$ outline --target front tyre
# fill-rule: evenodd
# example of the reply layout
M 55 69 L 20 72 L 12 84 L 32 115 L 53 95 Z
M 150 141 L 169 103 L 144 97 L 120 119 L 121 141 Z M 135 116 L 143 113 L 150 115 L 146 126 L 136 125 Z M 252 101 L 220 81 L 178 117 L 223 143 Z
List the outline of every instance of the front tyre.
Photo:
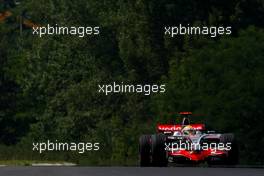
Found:
M 150 135 L 142 135 L 139 140 L 139 163 L 141 167 L 146 167 L 151 166 L 151 162 L 150 153 L 151 147 L 150 143 L 151 137 Z
M 220 140 L 220 142 L 224 143 L 225 145 L 229 144 L 230 148 L 229 152 L 228 150 L 228 155 L 226 159 L 225 160 L 225 164 L 231 165 L 235 165 L 238 164 L 239 156 L 238 144 L 234 135 L 234 134 L 229 133 L 231 134 L 225 134 L 221 135 Z
M 165 148 L 166 136 L 163 134 L 155 134 L 151 136 L 151 146 L 152 162 L 153 166 L 162 167 L 166 167 L 168 163 L 168 161 L 167 156 Z

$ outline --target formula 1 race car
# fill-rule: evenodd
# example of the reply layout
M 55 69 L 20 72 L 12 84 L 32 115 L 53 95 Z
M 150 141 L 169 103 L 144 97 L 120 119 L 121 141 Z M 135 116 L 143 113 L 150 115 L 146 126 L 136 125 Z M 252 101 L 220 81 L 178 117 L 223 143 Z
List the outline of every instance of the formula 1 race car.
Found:
M 191 124 L 189 118 L 193 114 L 190 112 L 182 112 L 179 113 L 182 120 L 181 124 L 162 124 L 157 125 L 157 134 L 149 135 L 142 135 L 139 140 L 139 144 L 140 166 L 145 167 L 149 166 L 166 167 L 168 163 L 187 164 L 197 164 L 201 163 L 206 162 L 210 165 L 233 165 L 237 164 L 238 160 L 238 146 L 234 134 L 230 133 L 226 133 L 222 134 L 214 131 L 207 131 L 204 124 Z

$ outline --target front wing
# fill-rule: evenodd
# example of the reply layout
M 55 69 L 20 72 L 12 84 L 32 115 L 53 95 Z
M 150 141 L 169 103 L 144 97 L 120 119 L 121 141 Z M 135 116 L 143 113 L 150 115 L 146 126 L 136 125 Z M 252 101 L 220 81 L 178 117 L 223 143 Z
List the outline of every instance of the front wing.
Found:
M 172 151 L 168 151 L 168 157 L 173 157 L 175 159 L 185 159 L 187 161 L 191 161 L 196 162 L 203 161 L 214 158 L 215 159 L 227 158 L 228 152 L 223 150 L 207 149 L 209 150 L 193 151 L 184 150 Z

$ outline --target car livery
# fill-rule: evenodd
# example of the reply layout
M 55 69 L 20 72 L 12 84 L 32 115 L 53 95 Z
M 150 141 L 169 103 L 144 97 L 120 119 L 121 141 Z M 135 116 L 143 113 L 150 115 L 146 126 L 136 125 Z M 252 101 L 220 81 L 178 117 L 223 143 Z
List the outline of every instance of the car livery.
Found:
M 190 112 L 183 112 L 179 113 L 182 120 L 182 124 L 157 124 L 157 133 L 152 135 L 142 135 L 139 140 L 139 156 L 140 166 L 144 167 L 149 166 L 160 166 L 158 167 L 166 166 L 170 163 L 189 164 L 197 164 L 201 163 L 206 162 L 210 165 L 220 164 L 223 165 L 233 165 L 237 164 L 238 160 L 238 146 L 234 134 L 230 133 L 218 133 L 214 131 L 207 131 L 204 124 L 191 124 L 189 118 L 193 114 Z M 186 133 L 185 129 L 189 129 L 190 134 Z

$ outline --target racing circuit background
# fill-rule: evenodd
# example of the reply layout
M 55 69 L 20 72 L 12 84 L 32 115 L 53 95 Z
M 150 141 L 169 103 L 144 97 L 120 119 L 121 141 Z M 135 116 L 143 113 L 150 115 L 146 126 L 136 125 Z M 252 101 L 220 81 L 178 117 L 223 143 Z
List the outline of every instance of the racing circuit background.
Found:
M 156 125 L 177 120 L 177 112 L 188 111 L 198 115 L 191 118 L 193 122 L 205 123 L 207 128 L 235 134 L 239 145 L 239 164 L 249 166 L 263 166 L 264 160 L 264 117 L 264 10 L 264 2 L 260 0 L 184 0 L 148 0 L 123 1 L 109 0 L 102 1 L 92 0 L 37 0 L 23 0 L 19 1 L 7 0 L 0 0 L 0 165 L 29 165 L 40 162 L 57 163 L 71 162 L 78 165 L 99 166 L 138 166 L 138 145 L 139 135 L 156 133 Z M 80 153 L 73 151 L 52 151 L 40 153 L 32 150 L 32 144 L 48 140 L 69 143 L 100 143 L 99 150 Z M 81 37 L 77 35 L 47 35 L 40 37 L 32 34 L 33 28 L 47 25 L 54 26 L 95 27 L 99 27 L 99 34 Z M 164 85 L 165 92 L 153 92 L 149 94 L 125 92 L 105 94 L 98 92 L 98 85 L 112 85 L 114 82 L 121 85 Z M 213 29 L 219 28 L 228 29 L 227 33 L 219 35 L 167 35 L 165 29 L 180 26 L 198 26 Z

